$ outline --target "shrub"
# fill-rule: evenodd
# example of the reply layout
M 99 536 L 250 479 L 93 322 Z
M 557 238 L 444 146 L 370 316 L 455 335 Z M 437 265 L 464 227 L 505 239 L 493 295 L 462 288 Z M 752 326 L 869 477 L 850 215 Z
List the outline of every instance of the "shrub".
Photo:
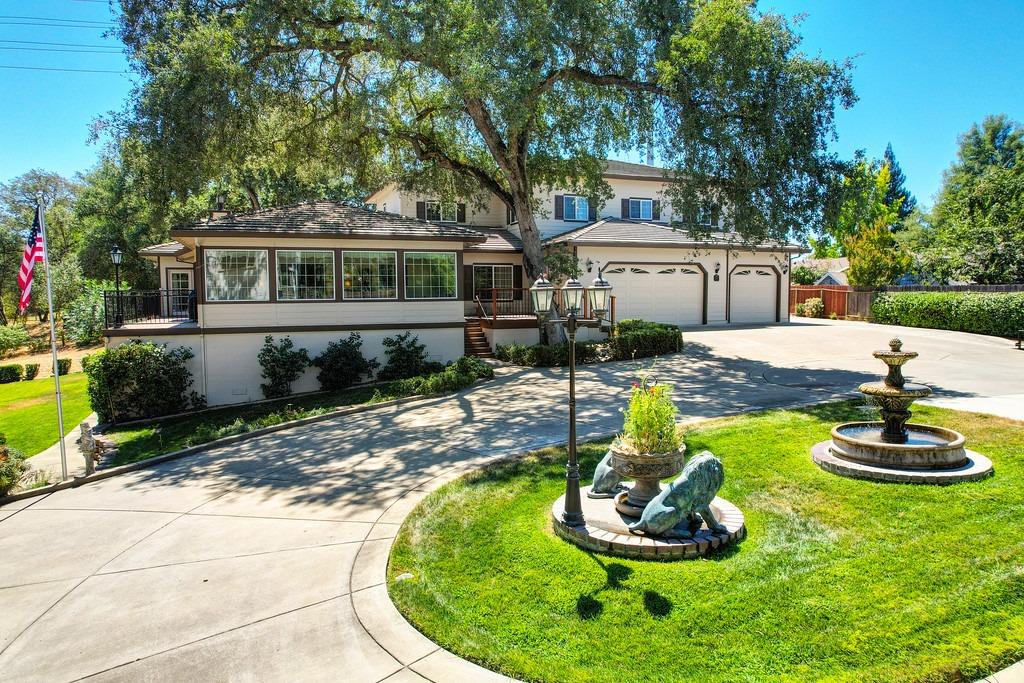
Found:
M 517 365 L 532 367 L 545 367 L 564 366 L 568 364 L 568 343 L 549 345 L 538 344 L 530 346 L 514 343 L 507 345 L 497 345 L 495 354 L 498 359 Z M 575 345 L 576 362 L 580 364 L 593 362 L 599 359 L 602 348 L 601 344 L 591 341 L 577 341 Z
M 927 292 L 883 292 L 872 303 L 872 312 L 875 322 L 916 327 L 952 330 L 1014 338 L 1019 330 L 1024 329 L 1024 293 Z
M 389 385 L 389 393 L 398 396 L 423 395 L 431 395 L 456 391 L 470 385 L 478 379 L 494 377 L 493 368 L 477 358 L 463 356 L 453 363 L 443 367 L 440 371 L 425 375 L 397 380 Z
M 57 368 L 53 369 L 61 376 L 67 375 L 70 371 L 72 359 L 64 358 L 58 358 L 57 363 Z
M 806 317 L 806 309 L 805 304 L 801 302 L 795 305 L 794 314 L 800 317 Z
M 24 366 L 24 378 L 26 381 L 34 379 L 38 374 L 40 366 L 38 363 L 31 363 Z
M 0 358 L 17 350 L 22 346 L 29 342 L 29 335 L 26 329 L 21 326 L 0 326 Z
M 192 377 L 186 362 L 194 356 L 190 348 L 167 349 L 166 345 L 138 340 L 130 340 L 122 345 L 85 357 L 82 364 L 88 377 L 87 390 L 91 405 L 101 422 L 116 422 L 165 415 L 203 407 L 205 400 L 191 389 Z
M 261 376 L 268 381 L 260 384 L 265 398 L 278 398 L 288 396 L 292 394 L 291 384 L 302 375 L 305 369 L 310 363 L 310 358 L 306 349 L 294 349 L 294 344 L 290 337 L 285 337 L 276 345 L 272 335 L 267 335 L 258 356 L 262 371 Z
M 616 334 L 606 342 L 611 360 L 626 360 L 679 352 L 682 348 L 682 334 L 676 326 L 644 321 L 629 320 L 620 322 L 616 327 Z
M 7 447 L 6 436 L 0 433 L 0 496 L 5 495 L 18 483 L 27 468 L 25 456 L 19 451 Z
M 419 343 L 418 336 L 414 336 L 410 331 L 391 337 L 385 337 L 382 342 L 384 347 L 387 360 L 384 366 L 377 375 L 378 380 L 387 381 L 418 376 L 440 371 L 444 368 L 444 364 L 428 361 L 425 344 Z
M 345 339 L 329 343 L 326 349 L 312 361 L 312 365 L 320 369 L 318 380 L 323 390 L 338 390 L 347 388 L 369 376 L 380 366 L 376 359 L 366 359 L 362 353 L 362 339 L 358 333 L 353 332 Z
M 656 384 L 648 384 L 648 379 L 644 377 L 640 383 L 634 383 L 628 407 L 625 412 L 622 441 L 639 453 L 665 453 L 678 450 L 681 444 L 681 434 L 675 422 L 675 417 L 678 411 L 671 399 L 671 389 L 668 385 Z
M 0 384 L 16 382 L 21 380 L 23 375 L 22 366 L 16 364 L 0 365 Z
M 29 353 L 36 354 L 47 352 L 51 350 L 50 340 L 48 334 L 31 336 L 27 344 Z
M 87 281 L 83 292 L 69 303 L 62 312 L 63 326 L 66 333 L 76 344 L 88 344 L 96 342 L 101 339 L 104 322 L 103 284 L 93 281 Z
M 820 318 L 824 317 L 824 304 L 822 299 L 818 297 L 814 297 L 812 298 L 808 298 L 803 304 L 806 317 Z

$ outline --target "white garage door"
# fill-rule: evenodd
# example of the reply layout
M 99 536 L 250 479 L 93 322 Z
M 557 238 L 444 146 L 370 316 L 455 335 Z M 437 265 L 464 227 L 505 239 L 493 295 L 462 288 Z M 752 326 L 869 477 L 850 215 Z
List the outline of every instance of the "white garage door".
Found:
M 625 265 L 617 265 L 604 271 L 604 276 L 613 286 L 616 319 L 638 318 L 651 321 L 683 325 L 700 325 L 703 321 L 703 275 L 696 267 L 683 265 L 655 265 L 638 263 Z
M 771 268 L 761 267 L 747 267 L 741 266 L 732 273 L 730 289 L 730 323 L 759 323 L 776 321 L 776 310 L 778 279 L 776 274 Z

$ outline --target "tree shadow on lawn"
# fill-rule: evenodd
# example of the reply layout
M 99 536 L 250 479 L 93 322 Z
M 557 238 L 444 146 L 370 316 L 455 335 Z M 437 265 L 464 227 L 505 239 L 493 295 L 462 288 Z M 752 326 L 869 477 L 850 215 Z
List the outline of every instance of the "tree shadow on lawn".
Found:
M 605 572 L 606 578 L 605 584 L 578 597 L 576 608 L 577 614 L 581 620 L 589 620 L 599 617 L 605 607 L 598 597 L 603 593 L 610 591 L 631 591 L 630 587 L 624 584 L 633 576 L 633 570 L 629 567 L 614 561 L 605 562 L 602 557 L 592 552 L 587 552 L 588 556 Z M 658 619 L 668 616 L 672 610 L 673 604 L 668 598 L 654 591 L 644 589 L 643 594 L 644 608 L 651 617 Z

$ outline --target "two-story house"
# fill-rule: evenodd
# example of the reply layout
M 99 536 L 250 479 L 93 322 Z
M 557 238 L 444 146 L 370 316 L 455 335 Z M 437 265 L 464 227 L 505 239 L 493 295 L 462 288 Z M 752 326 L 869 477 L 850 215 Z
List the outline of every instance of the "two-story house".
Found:
M 369 208 L 328 201 L 316 201 L 240 214 L 217 212 L 206 220 L 171 230 L 173 241 L 140 250 L 158 268 L 161 291 L 107 294 L 107 346 L 115 346 L 133 337 L 192 348 L 191 366 L 198 390 L 213 406 L 261 399 L 258 351 L 266 334 L 290 337 L 315 356 L 331 342 L 356 331 L 363 337 L 365 356 L 383 359 L 383 338 L 413 330 L 437 361 L 450 361 L 467 351 L 485 353 L 496 343 L 536 343 L 539 334 L 522 265 L 522 246 L 516 219 L 496 197 L 481 207 L 472 202 L 451 204 L 386 186 L 366 199 Z M 671 226 L 672 214 L 661 168 L 610 160 L 605 178 L 615 192 L 613 201 L 598 207 L 586 197 L 557 192 L 536 198 L 542 214 L 538 222 L 545 244 L 575 253 L 588 285 L 600 269 L 612 284 L 616 319 L 639 318 L 688 326 L 734 323 L 774 323 L 788 320 L 789 259 L 801 249 L 792 245 L 743 246 L 723 231 L 699 241 Z M 315 372 L 310 371 L 294 386 L 296 391 L 316 389 Z M 710 208 L 700 219 L 716 226 L 718 213 Z

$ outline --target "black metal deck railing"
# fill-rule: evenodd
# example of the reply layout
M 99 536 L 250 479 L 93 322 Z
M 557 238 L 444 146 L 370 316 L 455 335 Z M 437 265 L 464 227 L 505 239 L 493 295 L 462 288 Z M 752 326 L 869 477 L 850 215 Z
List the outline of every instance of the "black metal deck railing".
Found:
M 128 324 L 147 323 L 195 322 L 197 318 L 196 296 L 194 290 L 153 290 L 143 291 L 134 290 L 120 292 L 104 291 L 104 319 L 106 328 L 118 328 Z

